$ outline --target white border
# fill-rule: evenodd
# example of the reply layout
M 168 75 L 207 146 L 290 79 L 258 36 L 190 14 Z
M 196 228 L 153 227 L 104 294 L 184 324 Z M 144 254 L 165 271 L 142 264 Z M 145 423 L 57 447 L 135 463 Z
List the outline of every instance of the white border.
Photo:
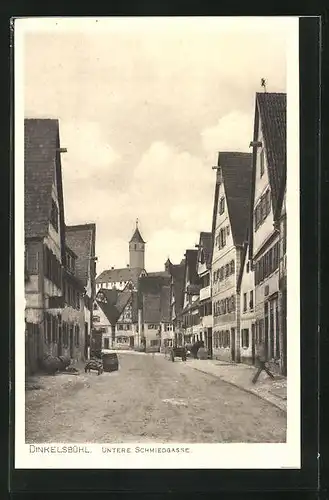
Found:
M 287 23 L 291 33 L 287 55 L 287 209 L 288 213 L 287 236 L 287 264 L 288 268 L 287 291 L 287 359 L 288 369 L 287 442 L 283 444 L 157 444 L 153 442 L 148 445 L 139 443 L 103 445 L 94 444 L 66 445 L 74 447 L 87 447 L 89 453 L 51 453 L 29 453 L 30 445 L 25 443 L 25 372 L 24 311 L 25 307 L 24 286 L 24 145 L 24 34 L 29 31 L 71 30 L 108 29 L 107 18 L 35 18 L 15 20 L 15 155 L 15 322 L 16 326 L 15 337 L 15 467 L 23 469 L 47 468 L 130 469 L 176 469 L 199 468 L 222 469 L 257 469 L 300 468 L 300 347 L 299 343 L 300 321 L 299 300 L 295 299 L 300 296 L 299 267 L 300 238 L 299 231 L 299 73 L 298 17 L 277 17 L 278 26 Z M 186 25 L 192 27 L 194 23 L 206 29 L 220 25 L 220 29 L 256 29 L 261 27 L 263 18 L 241 18 L 214 18 L 184 18 Z M 111 29 L 130 29 L 130 23 L 143 29 L 146 24 L 154 29 L 169 20 L 165 18 L 111 18 Z M 154 448 L 188 448 L 190 452 L 178 453 L 134 453 L 136 446 Z M 131 453 L 102 453 L 102 447 L 131 448 Z M 182 18 L 171 18 L 171 27 L 182 22 Z M 46 443 L 46 447 L 63 445 Z M 256 64 L 261 63 L 255 59 Z

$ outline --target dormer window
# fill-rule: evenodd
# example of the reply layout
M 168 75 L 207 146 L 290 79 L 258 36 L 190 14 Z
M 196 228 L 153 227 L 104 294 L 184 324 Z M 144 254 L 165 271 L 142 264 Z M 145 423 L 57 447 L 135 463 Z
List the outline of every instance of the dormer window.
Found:
M 52 225 L 56 232 L 58 232 L 58 209 L 55 201 L 52 198 L 51 214 L 50 221 Z
M 265 165 L 264 167 L 265 162 L 265 154 L 264 149 L 261 149 L 260 156 L 260 176 L 261 178 L 264 174 Z
M 66 267 L 68 271 L 72 274 L 75 274 L 75 261 L 74 257 L 72 257 L 68 252 L 66 255 Z
M 219 214 L 223 214 L 225 210 L 225 197 L 223 197 L 220 199 L 219 206 Z

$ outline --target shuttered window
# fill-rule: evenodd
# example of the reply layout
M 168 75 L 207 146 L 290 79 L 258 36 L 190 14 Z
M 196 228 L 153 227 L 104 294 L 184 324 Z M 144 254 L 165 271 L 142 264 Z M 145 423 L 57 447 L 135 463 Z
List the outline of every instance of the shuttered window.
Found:
M 277 242 L 269 251 L 260 258 L 258 262 L 256 262 L 255 269 L 255 281 L 256 285 L 258 284 L 278 269 L 279 261 L 279 242 Z

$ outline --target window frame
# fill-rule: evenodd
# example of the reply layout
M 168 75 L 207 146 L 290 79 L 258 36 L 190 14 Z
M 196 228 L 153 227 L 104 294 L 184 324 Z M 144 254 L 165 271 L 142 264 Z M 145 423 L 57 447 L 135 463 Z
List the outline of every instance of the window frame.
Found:
M 59 210 L 56 201 L 52 198 L 51 210 L 50 219 L 51 224 L 55 231 L 58 233 L 59 229 Z

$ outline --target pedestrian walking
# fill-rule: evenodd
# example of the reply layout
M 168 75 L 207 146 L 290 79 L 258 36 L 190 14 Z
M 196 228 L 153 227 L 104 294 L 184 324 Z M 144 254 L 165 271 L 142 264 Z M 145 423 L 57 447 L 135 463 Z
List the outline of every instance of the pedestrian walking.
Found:
M 258 364 L 259 366 L 257 371 L 252 380 L 252 382 L 254 385 L 257 381 L 261 372 L 264 370 L 273 380 L 275 378 L 266 365 L 267 361 L 267 351 L 264 343 L 260 342 L 258 346 L 257 352 L 257 356 Z

